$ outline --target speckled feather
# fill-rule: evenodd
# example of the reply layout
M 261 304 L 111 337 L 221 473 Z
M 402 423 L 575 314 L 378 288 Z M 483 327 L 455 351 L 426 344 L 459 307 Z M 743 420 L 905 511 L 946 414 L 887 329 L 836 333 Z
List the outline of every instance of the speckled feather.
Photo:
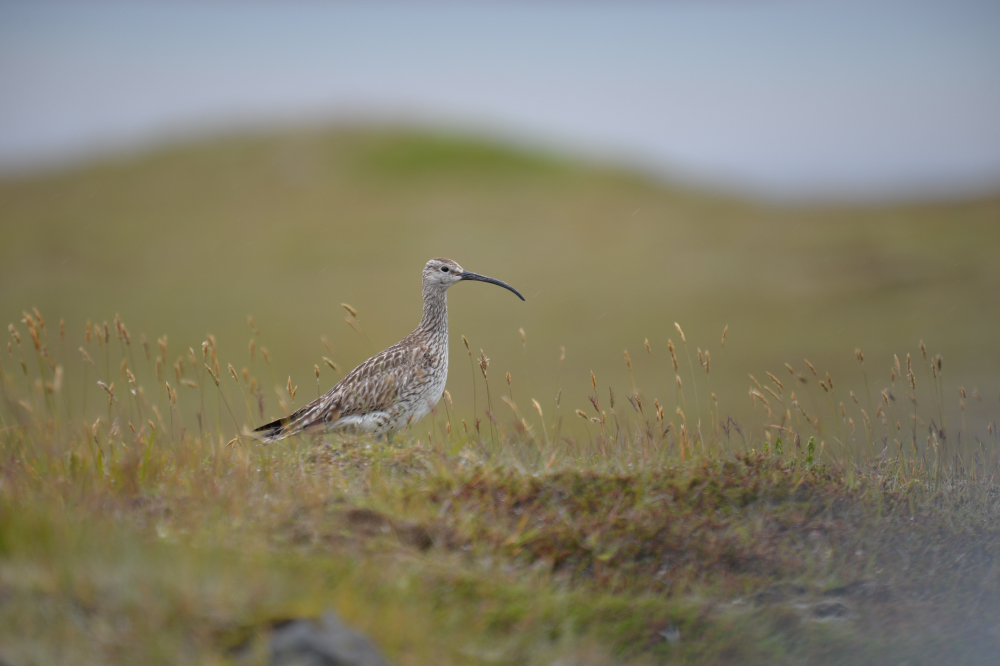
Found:
M 372 357 L 355 368 L 324 395 L 290 415 L 256 429 L 253 434 L 265 442 L 273 442 L 301 432 L 325 432 L 349 429 L 381 436 L 389 435 L 417 421 L 431 411 L 443 394 L 448 372 L 448 329 L 446 291 L 452 285 L 464 279 L 484 279 L 478 275 L 466 272 L 454 261 L 439 258 L 429 261 L 423 271 L 423 316 L 417 328 L 402 340 Z M 505 284 L 486 278 L 509 289 L 523 299 L 517 291 Z

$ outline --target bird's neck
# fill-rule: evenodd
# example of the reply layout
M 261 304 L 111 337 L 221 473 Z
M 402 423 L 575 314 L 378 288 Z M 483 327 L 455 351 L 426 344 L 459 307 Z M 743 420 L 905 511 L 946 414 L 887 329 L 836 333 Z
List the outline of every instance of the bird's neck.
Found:
M 423 298 L 424 302 L 423 315 L 417 330 L 430 334 L 443 335 L 447 338 L 448 326 L 446 291 L 441 289 L 425 287 L 423 291 Z

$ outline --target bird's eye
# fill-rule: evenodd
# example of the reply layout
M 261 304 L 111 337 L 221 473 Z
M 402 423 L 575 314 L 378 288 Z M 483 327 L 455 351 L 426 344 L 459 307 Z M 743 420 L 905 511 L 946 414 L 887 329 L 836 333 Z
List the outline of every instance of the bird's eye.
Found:
M 443 272 L 449 272 L 449 268 L 446 266 L 442 266 L 440 270 Z

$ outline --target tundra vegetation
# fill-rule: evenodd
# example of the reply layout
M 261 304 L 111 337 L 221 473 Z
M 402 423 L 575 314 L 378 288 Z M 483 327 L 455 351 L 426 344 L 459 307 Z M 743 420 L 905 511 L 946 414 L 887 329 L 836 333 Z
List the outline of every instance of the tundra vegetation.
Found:
M 2 182 L 1 302 L 10 324 L 0 358 L 0 659 L 5 663 L 231 663 L 244 645 L 261 664 L 270 626 L 333 608 L 396 664 L 988 663 L 1000 646 L 1000 458 L 994 308 L 985 307 L 998 275 L 989 258 L 996 245 L 997 199 L 906 207 L 848 208 L 752 204 L 667 188 L 628 174 L 451 138 L 354 131 L 219 141 Z M 518 316 L 454 291 L 450 389 L 433 414 L 388 442 L 347 435 L 297 437 L 266 446 L 247 437 L 247 430 L 308 401 L 352 365 L 417 321 L 419 268 L 429 256 L 491 256 L 477 242 L 516 256 L 511 233 L 529 238 L 521 266 L 542 261 L 582 289 L 545 301 L 544 266 L 519 269 L 545 311 Z M 322 276 L 321 245 L 281 240 L 307 227 L 324 239 L 325 207 L 362 225 L 336 224 L 338 247 L 378 237 L 388 255 L 413 264 L 384 271 L 377 251 Z M 439 252 L 399 219 L 443 219 L 440 234 L 474 209 L 547 221 L 534 230 L 472 226 L 475 238 Z M 636 279 L 675 238 L 690 240 L 708 228 L 744 239 L 704 237 L 700 252 L 654 280 Z M 743 261 L 759 300 L 722 308 L 733 295 L 712 297 L 722 264 Z M 835 278 L 794 231 L 796 220 L 833 247 L 843 246 L 875 262 L 853 265 L 834 249 L 832 265 L 858 269 Z M 316 295 L 311 280 L 327 291 L 343 280 L 347 326 L 322 334 L 341 298 Z M 908 228 L 891 250 L 850 240 L 852 227 L 874 236 Z M 629 204 L 628 221 L 592 241 L 600 216 Z M 900 329 L 915 340 L 898 352 L 851 342 L 896 337 Z M 287 203 L 293 227 L 272 238 L 267 224 Z M 943 222 L 957 217 L 982 234 L 972 240 Z M 698 324 L 663 314 L 668 296 Z M 775 256 L 753 244 L 763 231 L 783 252 Z M 922 297 L 939 318 L 906 315 Z M 300 249 L 309 270 L 282 276 Z M 466 261 L 521 286 L 517 274 Z M 646 268 L 612 263 L 632 251 Z M 372 284 L 389 293 L 383 315 Z M 270 239 L 259 248 L 241 224 Z M 872 323 L 832 328 L 839 319 Z

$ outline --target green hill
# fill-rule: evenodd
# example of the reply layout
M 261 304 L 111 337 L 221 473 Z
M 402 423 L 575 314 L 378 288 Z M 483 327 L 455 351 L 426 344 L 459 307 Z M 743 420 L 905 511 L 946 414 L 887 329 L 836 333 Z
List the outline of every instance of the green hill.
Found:
M 86 320 L 111 321 L 117 312 L 134 333 L 169 336 L 171 354 L 181 355 L 213 333 L 237 369 L 248 362 L 246 317 L 253 314 L 275 363 L 275 383 L 314 386 L 313 365 L 323 366 L 322 389 L 337 379 L 320 360 L 325 355 L 347 369 L 410 331 L 420 316 L 419 270 L 428 258 L 447 255 L 472 270 L 505 279 L 529 297 L 526 304 L 485 285 L 462 285 L 451 291 L 452 374 L 448 385 L 461 413 L 471 412 L 471 379 L 460 334 L 492 358 L 498 376 L 510 371 L 515 403 L 535 398 L 549 411 L 561 389 L 563 409 L 585 407 L 593 369 L 602 390 L 632 393 L 622 351 L 631 352 L 639 391 L 670 405 L 676 399 L 666 340 L 680 344 L 674 321 L 683 326 L 693 359 L 699 346 L 711 353 L 710 377 L 691 376 L 703 404 L 714 391 L 727 414 L 748 419 L 748 373 L 802 371 L 804 357 L 845 388 L 864 388 L 853 350 L 864 350 L 875 390 L 888 385 L 892 354 L 916 353 L 919 340 L 943 356 L 947 403 L 957 408 L 959 386 L 976 387 L 992 405 L 1000 394 L 999 311 L 1000 198 L 901 206 L 802 206 L 767 204 L 678 189 L 641 175 L 461 137 L 391 130 L 344 129 L 229 138 L 178 146 L 0 182 L 0 317 L 6 324 L 31 306 L 81 332 Z M 342 301 L 358 310 L 366 339 L 343 323 Z M 720 348 L 722 330 L 729 325 L 725 349 Z M 280 409 L 268 393 L 268 413 Z M 986 419 L 970 408 L 969 419 Z

